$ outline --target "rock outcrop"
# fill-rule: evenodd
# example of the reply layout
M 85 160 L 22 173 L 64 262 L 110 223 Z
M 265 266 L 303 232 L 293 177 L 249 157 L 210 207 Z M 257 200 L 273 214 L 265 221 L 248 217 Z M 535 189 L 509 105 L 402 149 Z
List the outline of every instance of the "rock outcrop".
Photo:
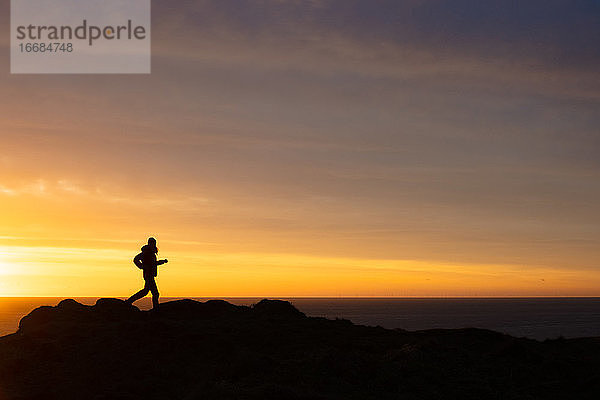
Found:
M 0 400 L 173 399 L 345 399 L 592 399 L 600 392 L 600 339 L 562 339 L 540 342 L 479 329 L 435 330 L 412 332 L 354 325 L 350 321 L 307 317 L 286 301 L 264 300 L 249 308 L 215 300 L 204 302 L 185 300 L 163 303 L 158 311 L 141 311 L 118 299 L 101 299 L 93 306 L 85 306 L 73 300 L 64 300 L 54 307 L 40 307 L 22 319 L 17 333 L 0 338 Z

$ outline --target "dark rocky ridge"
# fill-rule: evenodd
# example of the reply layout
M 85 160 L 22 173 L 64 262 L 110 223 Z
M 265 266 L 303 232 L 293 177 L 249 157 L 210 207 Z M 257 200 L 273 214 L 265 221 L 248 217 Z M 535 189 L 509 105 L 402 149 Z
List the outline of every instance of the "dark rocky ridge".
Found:
M 412 332 L 354 325 L 348 321 L 307 317 L 286 301 L 264 300 L 252 307 L 235 306 L 224 301 L 201 302 L 184 300 L 162 303 L 159 312 L 141 311 L 117 299 L 101 299 L 93 306 L 84 306 L 72 300 L 64 300 L 55 307 L 40 307 L 21 320 L 18 333 L 0 338 L 0 400 L 27 399 L 111 399 L 402 399 L 595 399 L 600 391 L 600 338 L 538 341 L 514 337 L 481 329 L 435 330 Z

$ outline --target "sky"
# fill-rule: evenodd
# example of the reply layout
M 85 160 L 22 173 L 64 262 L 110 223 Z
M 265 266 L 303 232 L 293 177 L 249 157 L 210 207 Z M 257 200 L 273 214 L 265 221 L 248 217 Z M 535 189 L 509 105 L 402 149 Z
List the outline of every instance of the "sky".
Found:
M 152 73 L 148 75 L 11 75 L 9 55 L 9 0 L 0 1 L 0 296 L 129 296 L 144 283 L 131 260 L 150 235 L 157 238 L 161 256 L 170 260 L 159 272 L 158 283 L 162 296 L 599 296 L 600 288 L 600 1 L 352 0 L 152 1 Z

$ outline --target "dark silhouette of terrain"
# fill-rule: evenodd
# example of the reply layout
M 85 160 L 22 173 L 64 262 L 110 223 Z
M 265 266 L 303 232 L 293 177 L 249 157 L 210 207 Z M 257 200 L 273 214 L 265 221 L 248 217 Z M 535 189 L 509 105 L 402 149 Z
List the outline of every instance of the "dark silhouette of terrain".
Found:
M 478 329 L 407 331 L 354 325 L 350 321 L 307 317 L 286 301 L 263 300 L 252 307 L 237 306 L 218 300 L 203 302 L 184 300 L 163 303 L 158 311 L 141 311 L 121 300 L 101 299 L 93 306 L 84 306 L 72 300 L 64 300 L 55 307 L 40 307 L 21 320 L 18 332 L 0 339 L 0 399 L 122 400 L 143 399 L 262 399 L 378 399 L 595 399 L 600 391 L 600 338 L 550 340 L 541 342 Z

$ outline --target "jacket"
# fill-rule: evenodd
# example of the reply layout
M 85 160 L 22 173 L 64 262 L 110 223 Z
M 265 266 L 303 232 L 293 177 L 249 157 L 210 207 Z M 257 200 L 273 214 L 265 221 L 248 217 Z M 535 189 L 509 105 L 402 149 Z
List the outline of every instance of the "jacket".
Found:
M 141 253 L 135 256 L 133 261 L 135 265 L 139 268 L 143 270 L 143 275 L 145 279 L 148 277 L 157 277 L 157 267 L 158 265 L 156 253 L 155 253 L 153 248 L 148 245 L 144 245 L 141 249 Z

